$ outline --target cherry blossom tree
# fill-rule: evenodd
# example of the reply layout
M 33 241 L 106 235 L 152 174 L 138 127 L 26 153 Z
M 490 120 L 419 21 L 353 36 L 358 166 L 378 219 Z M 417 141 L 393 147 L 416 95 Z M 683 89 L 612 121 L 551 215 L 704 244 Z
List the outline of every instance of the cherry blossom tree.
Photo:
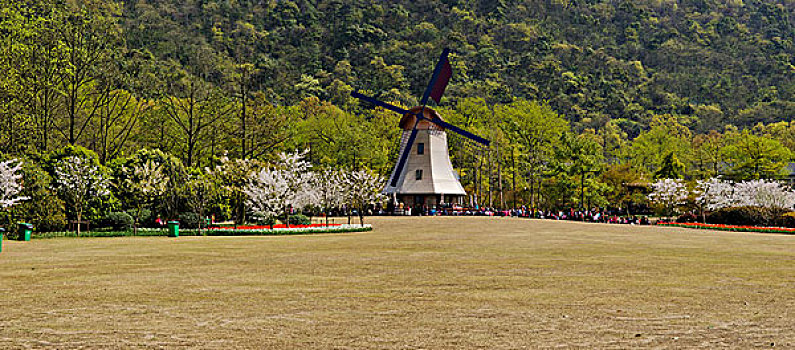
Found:
M 26 199 L 28 198 L 19 195 L 23 188 L 22 183 L 23 174 L 19 171 L 22 169 L 22 162 L 15 159 L 0 162 L 0 210 L 4 210 L 9 208 Z
M 357 209 L 360 221 L 360 225 L 364 226 L 363 218 L 364 212 L 369 205 L 384 200 L 385 198 L 381 191 L 384 185 L 384 178 L 368 171 L 352 171 L 346 173 L 345 180 L 347 195 L 351 207 Z
M 753 180 L 749 181 L 745 181 L 735 184 L 733 198 L 734 206 L 752 206 L 768 208 L 775 208 L 792 209 L 795 204 L 795 192 L 783 186 L 778 182 L 762 180 Z
M 120 173 L 122 180 L 119 185 L 124 192 L 128 193 L 135 206 L 134 229 L 134 235 L 137 235 L 137 229 L 139 224 L 142 211 L 144 207 L 154 202 L 166 192 L 167 186 L 169 179 L 162 171 L 162 164 L 158 164 L 149 159 L 144 163 L 127 166 L 121 169 Z
M 706 222 L 706 210 L 714 211 L 718 209 L 732 206 L 734 201 L 733 196 L 734 189 L 731 183 L 718 178 L 711 178 L 707 180 L 697 180 L 696 187 L 694 188 L 695 202 L 701 211 L 703 221 Z
M 74 156 L 59 159 L 54 166 L 54 178 L 55 186 L 59 193 L 66 203 L 74 208 L 77 220 L 77 234 L 80 235 L 80 224 L 85 209 L 92 198 L 99 196 L 105 196 L 109 194 L 109 180 L 98 164 L 94 164 L 91 160 L 82 157 Z
M 652 184 L 653 191 L 648 196 L 651 201 L 658 204 L 661 210 L 661 214 L 669 216 L 676 214 L 678 206 L 684 204 L 688 197 L 689 193 L 684 182 L 682 180 L 674 179 L 662 179 Z
M 325 217 L 325 223 L 327 227 L 329 223 L 329 214 L 331 209 L 340 206 L 344 203 L 344 180 L 343 173 L 337 170 L 328 169 L 317 173 L 314 175 L 312 187 L 315 192 L 315 197 L 317 205 L 324 211 Z
M 277 216 L 281 213 L 285 214 L 285 223 L 289 228 L 289 217 L 291 209 L 298 210 L 316 201 L 317 192 L 312 186 L 315 174 L 310 171 L 311 164 L 303 159 L 308 151 L 298 153 L 282 153 L 278 162 L 273 166 L 263 168 L 250 179 L 243 191 L 247 195 L 249 204 L 255 213 L 263 217 Z

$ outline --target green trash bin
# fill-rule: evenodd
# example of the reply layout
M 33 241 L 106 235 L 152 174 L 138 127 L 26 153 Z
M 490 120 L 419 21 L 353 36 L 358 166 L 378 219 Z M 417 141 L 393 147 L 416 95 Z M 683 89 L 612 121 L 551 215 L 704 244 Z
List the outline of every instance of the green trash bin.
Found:
M 0 252 L 2 252 L 2 246 L 3 236 L 5 233 L 5 228 L 0 228 Z
M 33 225 L 28 223 L 19 223 L 18 230 L 18 240 L 23 241 L 30 241 L 31 238 L 31 234 L 33 230 Z
M 168 224 L 168 236 L 171 237 L 178 237 L 179 235 L 179 222 L 177 221 L 169 221 Z

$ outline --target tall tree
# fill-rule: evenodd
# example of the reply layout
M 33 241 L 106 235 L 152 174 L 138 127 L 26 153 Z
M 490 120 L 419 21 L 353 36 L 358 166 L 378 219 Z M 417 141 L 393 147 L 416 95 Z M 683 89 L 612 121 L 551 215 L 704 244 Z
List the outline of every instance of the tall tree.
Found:
M 64 60 L 65 66 L 59 91 L 64 95 L 65 120 L 61 125 L 65 130 L 59 129 L 68 144 L 75 146 L 105 101 L 101 96 L 103 88 L 113 90 L 111 76 L 116 74 L 116 62 L 120 59 L 122 51 L 121 30 L 117 23 L 118 9 L 114 3 L 87 1 L 72 5 L 54 21 L 58 39 L 62 44 L 66 53 Z
M 504 122 L 500 125 L 509 137 L 515 140 L 520 147 L 520 153 L 523 157 L 522 161 L 526 164 L 530 185 L 531 206 L 535 207 L 537 202 L 533 195 L 537 190 L 535 184 L 540 183 L 541 176 L 551 161 L 554 147 L 569 124 L 547 105 L 523 100 L 518 100 L 510 104 L 496 107 L 496 112 Z
M 162 100 L 162 110 L 176 126 L 177 135 L 172 135 L 182 142 L 182 158 L 186 166 L 193 167 L 198 153 L 207 146 L 206 140 L 210 137 L 209 132 L 211 128 L 220 118 L 225 117 L 234 108 L 234 104 L 229 103 L 217 88 L 212 84 L 193 76 L 185 76 L 179 83 L 178 93 L 180 97 L 169 95 Z

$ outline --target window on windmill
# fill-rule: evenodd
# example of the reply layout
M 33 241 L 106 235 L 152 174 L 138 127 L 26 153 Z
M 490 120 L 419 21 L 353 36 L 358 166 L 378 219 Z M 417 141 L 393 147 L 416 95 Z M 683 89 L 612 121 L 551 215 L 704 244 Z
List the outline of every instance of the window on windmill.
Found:
M 424 153 L 424 143 L 418 143 L 417 146 L 417 154 L 419 155 L 423 155 Z
M 421 180 L 422 178 L 423 170 L 421 169 L 419 169 L 415 171 L 415 179 L 417 180 Z

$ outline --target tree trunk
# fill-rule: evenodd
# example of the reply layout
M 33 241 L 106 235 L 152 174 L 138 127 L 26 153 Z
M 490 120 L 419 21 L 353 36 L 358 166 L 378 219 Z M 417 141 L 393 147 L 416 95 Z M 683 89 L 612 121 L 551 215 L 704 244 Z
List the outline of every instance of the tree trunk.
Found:
M 290 228 L 289 217 L 290 213 L 289 212 L 289 208 L 285 208 L 285 212 L 286 220 L 285 222 L 286 228 Z
M 77 214 L 77 235 L 79 238 L 81 231 L 80 227 L 82 216 L 82 211 L 78 211 Z
M 511 151 L 512 173 L 512 181 L 513 203 L 513 208 L 515 209 L 517 208 L 516 177 L 516 167 L 515 160 L 514 149 L 515 148 L 511 147 Z

